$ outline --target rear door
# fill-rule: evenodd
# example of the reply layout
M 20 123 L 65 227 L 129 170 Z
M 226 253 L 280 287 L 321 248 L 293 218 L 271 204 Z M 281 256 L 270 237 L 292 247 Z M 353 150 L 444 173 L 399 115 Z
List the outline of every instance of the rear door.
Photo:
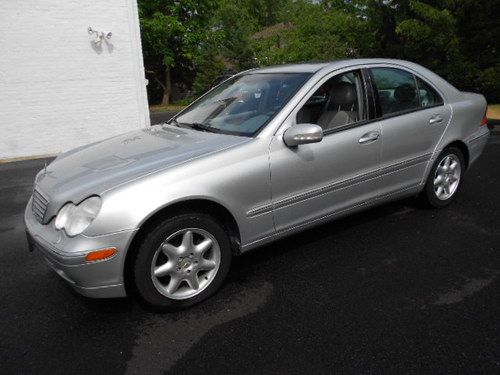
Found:
M 422 182 L 427 165 L 438 142 L 451 118 L 451 110 L 449 105 L 445 105 L 442 97 L 434 87 L 423 79 L 406 70 L 390 67 L 372 67 L 370 71 L 370 78 L 376 102 L 377 115 L 380 120 L 381 132 L 381 174 L 380 181 L 382 194 L 413 188 L 417 186 Z

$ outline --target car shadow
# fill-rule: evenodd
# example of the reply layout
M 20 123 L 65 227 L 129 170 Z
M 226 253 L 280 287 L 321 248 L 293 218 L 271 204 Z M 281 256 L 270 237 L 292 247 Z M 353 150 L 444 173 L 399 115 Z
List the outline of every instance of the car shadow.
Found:
M 236 270 L 243 268 L 249 263 L 253 263 L 257 264 L 299 249 L 313 242 L 322 241 L 330 237 L 344 233 L 347 230 L 357 226 L 380 220 L 382 218 L 392 215 L 406 212 L 414 209 L 421 208 L 420 202 L 414 197 L 410 197 L 398 201 L 387 203 L 341 218 L 332 220 L 309 229 L 297 233 L 264 246 L 255 249 L 234 258 L 232 269 Z

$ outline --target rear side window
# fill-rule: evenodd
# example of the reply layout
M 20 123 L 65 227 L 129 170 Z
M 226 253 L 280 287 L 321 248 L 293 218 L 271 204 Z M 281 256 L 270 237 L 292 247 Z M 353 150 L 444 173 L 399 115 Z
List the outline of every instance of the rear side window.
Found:
M 420 108 L 420 101 L 417 87 L 414 75 L 406 71 L 393 68 L 371 68 L 373 86 L 380 105 L 381 114 L 383 117 L 413 110 Z
M 416 81 L 417 81 L 420 104 L 423 108 L 430 107 L 443 104 L 443 100 L 439 94 L 427 83 L 418 77 L 416 77 Z

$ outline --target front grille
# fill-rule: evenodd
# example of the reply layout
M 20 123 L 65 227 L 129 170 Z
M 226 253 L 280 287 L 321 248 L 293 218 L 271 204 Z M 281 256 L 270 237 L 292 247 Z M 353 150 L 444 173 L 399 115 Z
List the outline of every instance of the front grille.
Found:
M 38 222 L 43 223 L 43 222 L 49 201 L 46 197 L 44 197 L 40 191 L 35 187 L 32 197 L 32 211 L 34 215 Z

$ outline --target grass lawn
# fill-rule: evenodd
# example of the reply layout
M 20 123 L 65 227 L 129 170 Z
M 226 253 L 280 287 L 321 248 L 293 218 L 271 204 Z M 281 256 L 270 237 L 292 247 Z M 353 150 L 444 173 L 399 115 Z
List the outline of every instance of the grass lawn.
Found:
M 185 105 L 169 104 L 171 105 L 151 105 L 149 108 L 151 113 L 152 112 L 177 112 L 185 108 Z
M 488 108 L 487 117 L 491 119 L 495 119 L 500 120 L 500 104 L 491 104 L 493 105 L 489 105 Z

